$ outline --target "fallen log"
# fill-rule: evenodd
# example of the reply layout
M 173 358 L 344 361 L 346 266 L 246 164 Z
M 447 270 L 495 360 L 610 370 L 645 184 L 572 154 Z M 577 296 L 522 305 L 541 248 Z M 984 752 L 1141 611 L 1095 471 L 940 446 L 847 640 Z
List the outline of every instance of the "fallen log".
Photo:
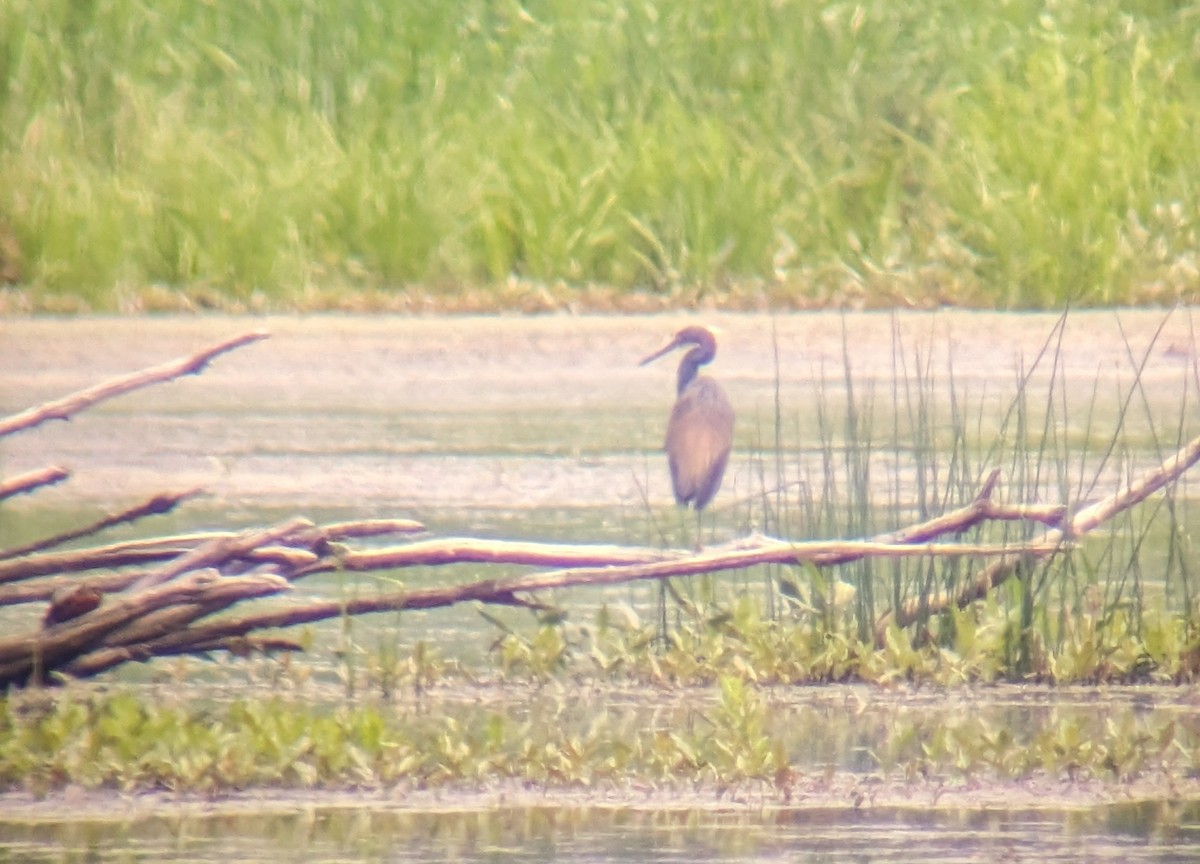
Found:
M 879 620 L 878 633 L 893 625 L 906 626 L 919 616 L 955 603 L 965 606 L 1011 576 L 1018 560 L 1038 559 L 1063 550 L 1078 537 L 1177 478 L 1200 458 L 1200 437 L 1137 482 L 1080 511 L 1064 524 L 1065 507 L 995 505 L 990 499 L 999 475 L 993 471 L 969 504 L 930 520 L 864 541 L 795 542 L 757 535 L 695 553 L 613 546 L 585 546 L 455 538 L 416 541 L 405 546 L 365 551 L 331 547 L 329 538 L 382 533 L 392 522 L 321 528 L 299 517 L 269 528 L 209 537 L 151 572 L 141 574 L 122 599 L 18 640 L 0 640 L 0 686 L 51 680 L 51 674 L 92 675 L 121 663 L 164 655 L 208 651 L 224 645 L 243 645 L 259 631 L 290 627 L 342 616 L 449 606 L 468 601 L 538 608 L 537 595 L 553 589 L 607 585 L 741 569 L 762 564 L 811 563 L 826 567 L 871 557 L 954 556 L 992 557 L 997 560 L 956 595 L 887 613 Z M 209 615 L 243 601 L 281 592 L 302 576 L 335 570 L 362 572 L 468 562 L 558 568 L 458 585 L 396 590 L 367 598 L 312 602 L 207 621 Z M 1036 542 L 1000 546 L 938 541 L 992 520 L 1031 520 L 1049 527 Z M 255 562 L 270 572 L 244 577 L 222 575 L 218 569 L 279 545 L 294 554 L 259 557 Z M 227 591 L 216 587 L 229 579 Z M 313 549 L 328 550 L 320 558 Z
M 907 533 L 921 542 L 856 541 L 792 542 L 758 535 L 698 553 L 605 546 L 574 546 L 456 538 L 415 543 L 417 554 L 402 556 L 399 549 L 353 553 L 340 549 L 317 564 L 310 549 L 290 549 L 295 555 L 260 559 L 262 572 L 242 577 L 223 574 L 220 569 L 282 541 L 320 543 L 325 535 L 305 519 L 292 519 L 276 526 L 208 540 L 152 571 L 140 575 L 132 585 L 103 605 L 25 636 L 0 641 L 0 686 L 52 681 L 52 674 L 93 674 L 125 661 L 169 654 L 206 651 L 263 630 L 290 627 L 343 616 L 412 609 L 427 609 L 471 602 L 539 608 L 536 595 L 553 589 L 606 585 L 740 569 L 762 563 L 843 562 L 864 557 L 993 555 L 1013 555 L 1012 547 L 930 542 L 930 527 L 913 526 Z M 304 603 L 215 620 L 202 620 L 234 604 L 288 590 L 295 579 L 316 571 L 331 569 L 349 557 L 354 571 L 389 570 L 402 566 L 472 562 L 566 565 L 555 569 L 463 584 L 391 591 L 373 597 Z M 965 507 L 958 518 L 938 517 L 938 530 L 949 531 L 974 522 L 986 508 Z M 1030 553 L 1047 551 L 1040 546 L 1020 547 Z

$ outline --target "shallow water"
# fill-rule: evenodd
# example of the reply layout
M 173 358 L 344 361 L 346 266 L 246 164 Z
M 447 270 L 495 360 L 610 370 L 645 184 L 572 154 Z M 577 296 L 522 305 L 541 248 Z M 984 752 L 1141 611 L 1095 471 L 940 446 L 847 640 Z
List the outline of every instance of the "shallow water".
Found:
M 71 825 L 0 825 L 0 859 L 46 864 L 65 862 L 228 862 L 286 861 L 325 864 L 348 862 L 434 862 L 567 861 L 576 862 L 775 862 L 987 862 L 1012 861 L 1079 862 L 1117 859 L 1128 862 L 1191 862 L 1200 857 L 1200 806 L 1129 803 L 1082 810 L 915 810 L 908 808 L 876 808 L 862 811 L 786 808 L 768 810 L 561 806 L 548 802 L 540 806 L 498 807 L 480 811 L 413 813 L 351 807 L 308 807 L 284 814 L 190 815 L 82 822 Z
M 272 339 L 217 360 L 203 375 L 154 388 L 0 442 L 0 470 L 7 476 L 55 462 L 75 472 L 71 482 L 0 507 L 0 546 L 60 529 L 167 488 L 206 487 L 208 496 L 177 513 L 113 532 L 109 537 L 266 524 L 299 513 L 319 521 L 386 516 L 420 518 L 433 534 L 661 545 L 681 536 L 659 443 L 675 380 L 668 363 L 639 369 L 635 364 L 683 319 L 665 318 L 168 318 L 0 320 L 0 414 L 181 354 L 246 329 L 266 327 Z M 794 861 L 1197 860 L 1200 856 L 1200 813 L 1193 802 L 1172 804 L 1170 792 L 1143 788 L 1128 802 L 1117 785 L 1079 796 L 1024 789 L 1005 795 L 941 797 L 923 786 L 915 807 L 900 789 L 870 801 L 826 789 L 796 807 L 715 800 L 643 800 L 624 789 L 615 804 L 597 807 L 601 794 L 432 799 L 339 796 L 243 802 L 231 812 L 161 801 L 148 808 L 74 806 L 70 794 L 28 812 L 0 813 L 0 860 L 43 861 Z M 772 482 L 819 487 L 824 422 L 841 429 L 847 348 L 859 405 L 869 406 L 880 519 L 893 526 L 904 518 L 896 498 L 916 483 L 915 454 L 901 447 L 913 398 L 897 392 L 897 367 L 930 380 L 936 411 L 948 411 L 952 394 L 985 442 L 995 437 L 1017 385 L 1054 326 L 1055 316 L 950 313 L 885 315 L 711 316 L 724 330 L 715 369 L 739 411 L 736 451 L 711 524 L 718 539 L 781 525 L 768 520 Z M 1084 501 L 1159 460 L 1173 435 L 1193 435 L 1195 355 L 1189 315 L 1177 311 L 1150 348 L 1164 312 L 1072 314 L 1056 365 L 1038 365 L 1027 388 L 1031 405 L 1054 401 L 1060 438 L 1073 452 L 1067 475 L 1050 480 Z M 1179 716 L 1186 747 L 1197 747 L 1197 710 L 1186 694 L 1097 691 L 902 693 L 895 698 L 843 687 L 770 693 L 775 721 L 791 724 L 790 754 L 799 771 L 867 783 L 887 758 L 903 763 L 910 753 L 879 753 L 884 730 L 972 713 L 1014 730 L 1036 728 L 1051 711 L 1098 723 L 1124 711 L 1153 719 Z M 480 660 L 495 634 L 472 607 L 357 620 L 355 639 L 402 646 L 423 638 L 468 662 Z M 557 595 L 575 622 L 587 622 L 600 603 L 618 601 L 652 615 L 655 589 L 643 585 Z M 673 719 L 703 709 L 703 697 L 635 692 L 593 710 L 650 711 Z M 1117 457 L 1103 460 L 1104 439 L 1125 402 L 1144 351 L 1145 364 Z M 406 583 L 478 578 L 479 567 L 397 573 Z M 313 595 L 375 589 L 375 582 L 325 578 L 303 585 Z M 239 686 L 242 663 L 198 670 L 205 687 Z M 148 683 L 179 674 L 176 667 L 152 664 L 124 669 L 115 677 Z M 334 626 L 318 632 L 317 663 L 341 633 Z M 777 399 L 785 465 L 772 465 Z M 1183 483 L 1178 498 L 1184 520 L 1195 483 Z M 529 616 L 501 610 L 514 625 Z
M 9 474 L 57 461 L 76 472 L 70 483 L 38 495 L 49 504 L 121 501 L 163 486 L 203 485 L 224 509 L 305 505 L 349 507 L 364 516 L 384 511 L 426 517 L 444 510 L 600 507 L 610 511 L 670 504 L 670 487 L 659 449 L 675 386 L 672 360 L 638 368 L 637 361 L 686 317 L 419 318 L 330 316 L 297 318 L 0 319 L 0 412 L 16 410 L 116 375 L 164 361 L 249 329 L 267 329 L 272 338 L 217 359 L 203 374 L 141 391 L 99 406 L 67 423 L 53 422 L 4 440 L 0 456 Z M 1028 373 L 1027 400 L 1034 414 L 1053 393 L 1062 430 L 1074 447 L 1105 442 L 1141 365 L 1140 387 L 1124 422 L 1131 459 L 1148 460 L 1151 418 L 1164 442 L 1174 440 L 1182 408 L 1193 415 L 1195 354 L 1188 311 L 1073 312 L 1063 340 L 1035 363 L 1056 323 L 1055 315 L 997 315 L 971 312 L 704 316 L 721 328 L 721 344 L 711 372 L 723 382 L 738 413 L 733 460 L 715 510 L 762 491 L 755 454 L 774 450 L 777 398 L 782 444 L 797 475 L 811 469 L 822 442 L 820 405 L 833 434 L 840 435 L 847 396 L 846 367 L 852 372 L 854 395 L 880 457 L 878 494 L 890 490 L 889 473 L 911 471 L 912 454 L 895 453 L 911 436 L 909 415 L 921 408 L 934 423 L 949 418 L 951 392 L 981 441 L 990 442 L 1017 390 L 1017 376 Z M 917 406 L 921 381 L 928 381 L 926 404 Z

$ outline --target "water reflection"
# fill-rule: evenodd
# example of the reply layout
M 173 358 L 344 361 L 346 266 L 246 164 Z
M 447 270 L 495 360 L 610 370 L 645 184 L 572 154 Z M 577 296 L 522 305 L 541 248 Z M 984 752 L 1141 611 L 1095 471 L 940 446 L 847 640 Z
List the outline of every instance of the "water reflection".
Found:
M 286 813 L 161 817 L 124 821 L 92 821 L 45 824 L 0 823 L 0 859 L 45 864 L 68 862 L 243 862 L 500 862 L 504 861 L 651 862 L 658 864 L 740 861 L 841 862 L 956 862 L 1121 860 L 1127 862 L 1185 862 L 1200 858 L 1200 804 L 1129 803 L 1088 810 L 916 810 L 907 808 L 860 811 L 841 809 L 662 809 L 535 806 L 428 813 L 346 807 L 305 809 Z

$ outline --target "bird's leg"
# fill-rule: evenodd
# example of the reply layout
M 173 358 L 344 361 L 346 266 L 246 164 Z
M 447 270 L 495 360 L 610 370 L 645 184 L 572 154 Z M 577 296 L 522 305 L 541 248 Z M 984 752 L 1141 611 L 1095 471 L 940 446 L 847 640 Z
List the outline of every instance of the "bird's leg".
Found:
M 703 509 L 696 509 L 696 523 L 695 546 L 695 552 L 700 553 L 703 547 L 703 530 L 702 521 Z
M 688 508 L 686 504 L 685 506 L 675 508 L 677 516 L 677 535 L 680 548 L 687 548 L 695 542 L 688 536 L 691 530 L 690 521 L 688 517 Z
M 658 607 L 659 629 L 659 636 L 661 643 L 661 647 L 664 651 L 669 647 L 668 632 L 667 609 L 667 584 L 665 579 L 659 579 Z

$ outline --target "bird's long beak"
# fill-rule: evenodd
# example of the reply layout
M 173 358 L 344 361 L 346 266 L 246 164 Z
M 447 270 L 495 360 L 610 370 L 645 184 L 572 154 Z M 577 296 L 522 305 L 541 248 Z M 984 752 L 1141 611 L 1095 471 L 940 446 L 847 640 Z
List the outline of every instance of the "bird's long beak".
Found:
M 643 366 L 657 359 L 678 347 L 680 343 L 677 337 L 671 337 L 664 345 L 657 350 L 640 361 L 639 366 Z

